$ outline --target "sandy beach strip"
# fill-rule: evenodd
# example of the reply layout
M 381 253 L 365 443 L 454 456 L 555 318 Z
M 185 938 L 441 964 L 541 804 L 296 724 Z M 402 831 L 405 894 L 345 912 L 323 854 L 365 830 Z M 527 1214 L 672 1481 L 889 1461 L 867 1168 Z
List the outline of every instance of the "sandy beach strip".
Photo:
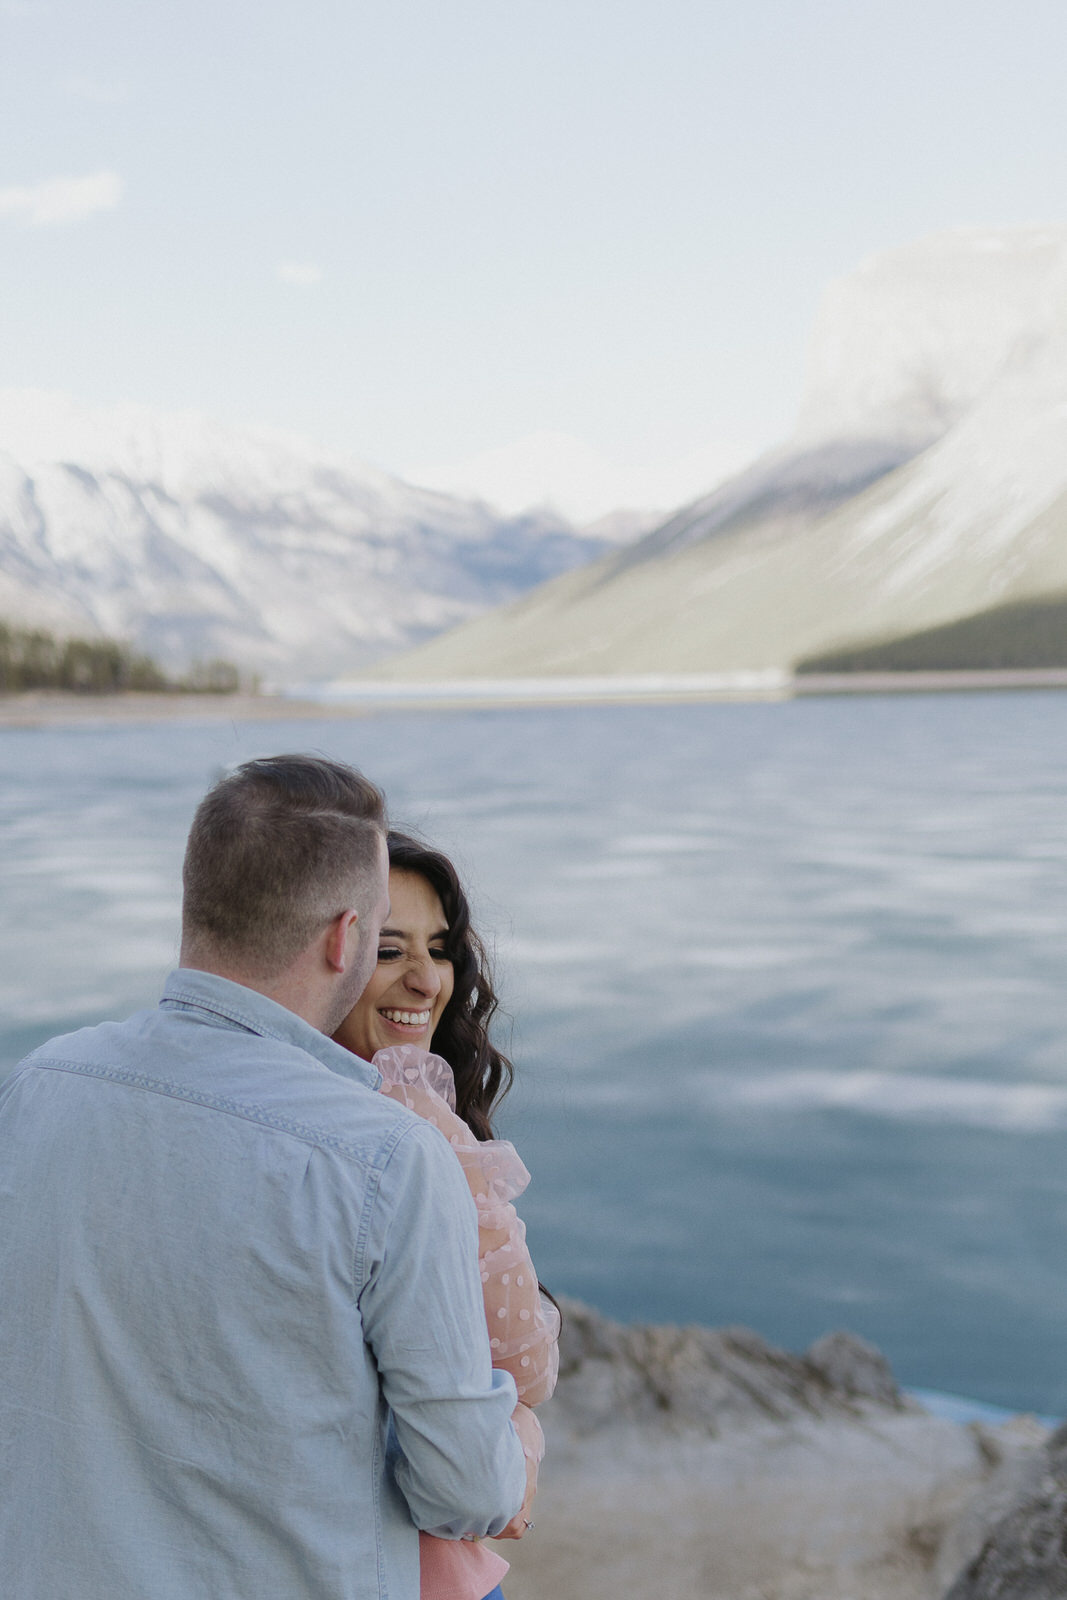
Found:
M 270 694 L 200 695 L 131 693 L 99 696 L 41 691 L 0 697 L 0 728 L 33 728 L 101 724 L 133 725 L 177 721 L 232 722 L 326 719 L 344 720 L 367 716 L 374 708 L 364 703 L 336 703 Z
M 478 679 L 432 682 L 368 679 L 324 684 L 300 693 L 231 694 L 211 695 L 133 693 L 82 695 L 59 691 L 34 691 L 0 696 L 0 728 L 27 728 L 99 723 L 131 725 L 172 721 L 233 722 L 356 718 L 384 711 L 464 710 L 562 705 L 714 703 L 846 695 L 1067 689 L 1067 669 L 790 675 L 780 671 L 719 674 L 657 674 L 594 678 Z

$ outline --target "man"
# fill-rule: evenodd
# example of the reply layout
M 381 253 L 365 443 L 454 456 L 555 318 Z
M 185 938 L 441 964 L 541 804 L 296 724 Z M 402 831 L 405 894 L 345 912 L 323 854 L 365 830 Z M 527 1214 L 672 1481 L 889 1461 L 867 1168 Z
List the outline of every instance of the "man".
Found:
M 525 1458 L 509 1420 L 516 1398 L 512 1379 L 491 1369 L 476 1259 L 474 1206 L 458 1163 L 438 1132 L 377 1092 L 378 1073 L 329 1039 L 371 974 L 388 901 L 383 802 L 376 788 L 348 767 L 310 757 L 284 756 L 247 763 L 204 798 L 191 829 L 184 871 L 182 967 L 168 980 L 159 1009 L 53 1040 L 28 1058 L 0 1092 L 0 1592 L 19 1600 L 418 1600 L 417 1527 L 451 1536 L 499 1534 L 524 1500 Z

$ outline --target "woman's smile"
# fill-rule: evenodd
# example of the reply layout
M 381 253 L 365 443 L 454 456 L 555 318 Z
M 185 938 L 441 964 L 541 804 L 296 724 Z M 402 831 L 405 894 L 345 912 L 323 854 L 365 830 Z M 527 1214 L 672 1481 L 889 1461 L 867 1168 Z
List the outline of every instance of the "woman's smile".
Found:
M 411 1042 L 422 1044 L 424 1048 L 429 1048 L 429 1039 L 424 1037 L 429 1029 L 432 1018 L 432 1010 L 415 1011 L 379 1008 L 378 1015 L 384 1024 L 406 1043 Z

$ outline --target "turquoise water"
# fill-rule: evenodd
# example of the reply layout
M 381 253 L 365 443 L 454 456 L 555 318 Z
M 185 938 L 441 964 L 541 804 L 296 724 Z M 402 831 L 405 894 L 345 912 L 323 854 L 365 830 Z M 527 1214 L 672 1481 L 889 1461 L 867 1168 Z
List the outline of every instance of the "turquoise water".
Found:
M 906 1384 L 1053 1415 L 1067 1414 L 1067 1046 L 1067 695 L 1020 694 L 808 701 L 778 704 L 391 714 L 344 721 L 0 731 L 0 879 L 0 1070 L 48 1034 L 150 1003 L 175 955 L 179 865 L 187 821 L 203 789 L 224 765 L 270 749 L 318 749 L 361 764 L 387 788 L 396 819 L 420 826 L 459 857 L 497 952 L 521 1078 L 502 1119 L 535 1174 L 524 1208 L 543 1278 L 621 1318 L 747 1323 L 797 1349 L 830 1327 L 849 1326 L 883 1347 Z

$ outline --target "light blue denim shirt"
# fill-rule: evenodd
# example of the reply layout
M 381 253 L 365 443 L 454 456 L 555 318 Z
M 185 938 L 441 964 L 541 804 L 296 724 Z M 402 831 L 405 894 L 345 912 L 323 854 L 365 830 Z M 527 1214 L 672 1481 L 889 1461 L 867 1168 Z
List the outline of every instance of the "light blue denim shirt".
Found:
M 263 995 L 197 970 L 172 974 L 158 1010 L 57 1038 L 33 1053 L 0 1091 L 0 1592 L 21 1600 L 418 1600 L 417 1527 L 453 1536 L 499 1532 L 523 1500 L 525 1460 L 509 1418 L 516 1398 L 512 1378 L 491 1368 L 477 1264 L 475 1208 L 458 1162 L 439 1132 L 376 1091 L 378 1072 Z

